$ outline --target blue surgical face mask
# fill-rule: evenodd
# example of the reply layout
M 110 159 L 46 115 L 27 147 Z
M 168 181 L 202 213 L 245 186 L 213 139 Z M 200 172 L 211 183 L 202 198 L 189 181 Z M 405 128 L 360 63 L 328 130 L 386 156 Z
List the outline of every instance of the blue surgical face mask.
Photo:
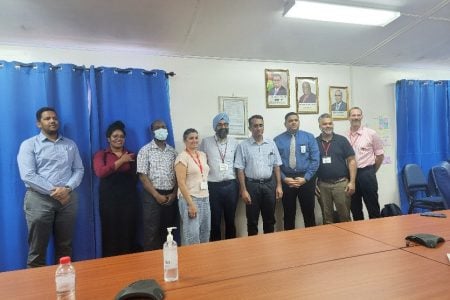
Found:
M 161 141 L 165 141 L 167 138 L 168 134 L 168 130 L 165 128 L 160 128 L 154 131 L 154 136 L 157 140 Z

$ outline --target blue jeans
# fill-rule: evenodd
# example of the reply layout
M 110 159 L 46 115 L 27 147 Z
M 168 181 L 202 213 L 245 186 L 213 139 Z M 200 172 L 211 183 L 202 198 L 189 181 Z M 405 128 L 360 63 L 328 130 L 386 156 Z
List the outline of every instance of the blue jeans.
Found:
M 55 261 L 58 262 L 59 258 L 65 256 L 72 256 L 72 241 L 76 217 L 77 207 L 77 199 L 75 191 L 71 193 L 69 202 L 63 205 L 57 200 L 52 198 L 48 195 L 44 195 L 34 191 L 28 190 L 25 195 L 24 208 L 28 229 L 28 240 L 29 248 L 27 264 L 28 268 L 42 266 L 46 266 L 46 252 L 50 237 L 53 232 L 54 237 L 55 253 Z
M 208 197 L 201 198 L 197 198 L 192 196 L 192 199 L 197 208 L 197 216 L 194 218 L 190 218 L 188 214 L 188 206 L 186 201 L 182 195 L 180 195 L 178 204 L 179 208 L 180 215 L 181 237 L 181 245 L 188 245 L 208 242 L 210 237 L 211 221 L 210 206 Z

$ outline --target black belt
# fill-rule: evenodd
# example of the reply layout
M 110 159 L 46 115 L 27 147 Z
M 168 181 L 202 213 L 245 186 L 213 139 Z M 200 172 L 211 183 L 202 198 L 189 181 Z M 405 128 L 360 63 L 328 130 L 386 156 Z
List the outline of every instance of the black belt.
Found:
M 157 192 L 162 195 L 168 195 L 172 193 L 173 191 L 173 189 L 169 190 L 164 190 L 156 189 Z
M 334 184 L 345 181 L 346 180 L 348 179 L 345 177 L 340 177 L 342 178 L 332 179 L 320 179 L 320 181 L 326 183 L 330 184 Z
M 218 182 L 214 182 L 208 181 L 208 185 L 215 186 L 226 186 L 236 181 L 237 180 L 234 179 L 230 180 L 226 180 Z
M 361 168 L 357 168 L 357 170 L 361 170 L 360 171 L 373 168 L 374 166 L 375 165 L 371 165 Z
M 248 177 L 246 178 L 248 182 L 257 183 L 261 184 L 268 183 L 272 181 L 272 178 L 271 177 L 266 179 L 256 179 L 248 178 Z

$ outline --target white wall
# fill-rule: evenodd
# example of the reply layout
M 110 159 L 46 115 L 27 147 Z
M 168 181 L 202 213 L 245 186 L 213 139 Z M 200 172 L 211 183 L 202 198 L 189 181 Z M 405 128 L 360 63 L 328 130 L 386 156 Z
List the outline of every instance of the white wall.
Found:
M 139 52 L 109 52 L 65 49 L 29 48 L 10 46 L 2 46 L 0 50 L 0 60 L 25 62 L 46 61 L 54 64 L 63 63 L 72 63 L 78 65 L 113 66 L 121 68 L 135 67 L 147 69 L 161 69 L 175 72 L 176 76 L 170 79 L 171 110 L 177 150 L 181 150 L 183 146 L 181 137 L 184 130 L 190 127 L 197 128 L 201 137 L 212 135 L 212 118 L 218 111 L 218 96 L 235 96 L 248 97 L 248 107 L 249 115 L 260 114 L 265 118 L 265 135 L 272 138 L 284 130 L 283 119 L 286 113 L 295 109 L 295 77 L 319 77 L 319 114 L 328 112 L 328 86 L 349 86 L 351 106 L 360 106 L 364 112 L 365 122 L 375 129 L 377 125 L 377 117 L 388 117 L 390 142 L 386 149 L 386 155 L 392 159 L 392 163 L 383 165 L 378 174 L 380 201 L 381 205 L 392 202 L 398 203 L 398 189 L 395 160 L 396 149 L 395 104 L 395 81 L 402 79 L 450 79 L 450 72 L 427 70 L 415 70 L 360 67 L 295 63 L 227 60 L 154 56 Z M 266 109 L 265 104 L 264 71 L 266 69 L 288 69 L 290 74 L 291 108 L 278 108 Z M 312 132 L 315 136 L 319 134 L 317 122 L 318 114 L 300 116 L 301 129 Z M 237 214 L 238 235 L 246 235 L 245 207 L 240 203 Z M 348 121 L 335 121 L 335 132 L 343 134 L 348 127 Z M 281 205 L 277 205 L 277 229 L 282 230 L 282 218 Z M 301 215 L 298 210 L 297 227 L 303 227 Z M 321 219 L 320 210 L 317 204 L 316 212 L 318 223 Z

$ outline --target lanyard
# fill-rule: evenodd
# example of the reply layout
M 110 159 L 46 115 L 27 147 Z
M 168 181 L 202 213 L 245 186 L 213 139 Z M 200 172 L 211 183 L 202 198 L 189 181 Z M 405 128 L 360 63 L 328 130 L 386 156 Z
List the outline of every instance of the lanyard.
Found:
M 228 142 L 226 143 L 224 153 L 221 152 L 219 145 L 216 139 L 217 138 L 214 138 L 216 143 L 216 145 L 218 149 L 219 153 L 222 163 L 224 163 L 225 155 L 226 155 Z
M 325 156 L 328 156 L 328 152 L 331 145 L 331 141 L 326 144 L 328 144 L 326 148 L 323 141 L 322 142 L 322 146 L 324 150 L 325 154 Z
M 354 148 L 354 147 L 356 143 L 359 138 L 359 134 L 356 134 L 356 138 L 354 139 L 352 139 L 352 135 L 353 136 L 351 132 L 349 133 L 349 137 L 352 148 Z
M 195 163 L 199 168 L 202 175 L 203 177 L 203 169 L 201 161 L 199 157 L 199 155 L 197 151 L 196 154 L 196 158 L 194 158 L 194 157 L 190 152 L 190 151 L 186 149 L 186 151 L 194 161 Z

